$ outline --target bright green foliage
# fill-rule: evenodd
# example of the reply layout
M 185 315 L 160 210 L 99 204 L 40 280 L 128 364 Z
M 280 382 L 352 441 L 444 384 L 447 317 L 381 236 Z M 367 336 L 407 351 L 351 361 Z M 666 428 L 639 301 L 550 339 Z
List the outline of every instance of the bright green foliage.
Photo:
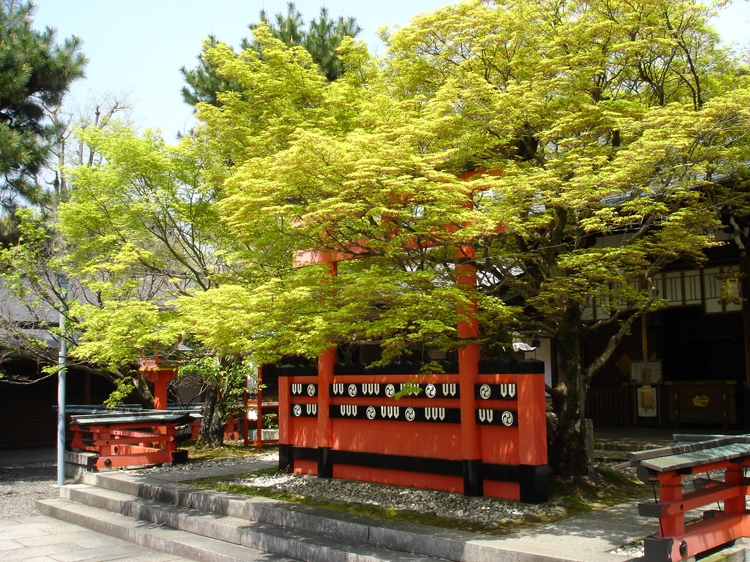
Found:
M 308 51 L 321 74 L 331 81 L 336 80 L 344 74 L 344 66 L 338 55 L 337 50 L 345 37 L 355 37 L 362 31 L 353 16 L 331 20 L 327 8 L 321 8 L 319 17 L 310 22 L 309 29 L 305 29 L 304 19 L 297 9 L 293 2 L 288 2 L 286 15 L 279 12 L 271 21 L 265 9 L 261 10 L 258 23 L 248 25 L 253 35 L 253 39 L 243 38 L 240 47 L 242 51 L 252 50 L 264 57 L 262 42 L 255 34 L 260 27 L 266 27 L 271 35 L 289 47 L 301 46 Z M 220 103 L 218 94 L 232 91 L 239 92 L 243 90 L 238 83 L 222 74 L 217 73 L 213 63 L 201 54 L 197 68 L 188 70 L 184 65 L 180 70 L 187 85 L 182 88 L 182 95 L 185 102 L 194 106 L 202 102 L 216 105 Z M 219 42 L 214 35 L 209 35 L 203 47 L 203 53 L 218 46 Z
M 211 340 L 253 349 L 258 360 L 272 360 L 284 355 L 315 355 L 334 341 L 345 342 L 366 339 L 384 339 L 386 358 L 430 342 L 449 348 L 455 339 L 456 305 L 468 297 L 453 284 L 453 248 L 442 248 L 451 237 L 444 227 L 469 221 L 471 212 L 465 207 L 469 192 L 464 181 L 439 169 L 446 156 L 425 150 L 427 123 L 414 123 L 416 112 L 411 103 L 394 99 L 381 89 L 383 79 L 360 45 L 347 44 L 343 55 L 353 70 L 336 83 L 327 83 L 311 68 L 309 54 L 298 48 L 289 49 L 260 27 L 257 33 L 265 60 L 250 51 L 239 57 L 220 46 L 205 55 L 222 74 L 243 85 L 243 96 L 224 93 L 221 106 L 200 105 L 199 111 L 206 133 L 237 169 L 224 184 L 221 204 L 228 225 L 248 250 L 237 259 L 253 270 L 265 273 L 251 290 L 225 286 L 181 303 L 180 308 L 196 319 L 195 329 Z M 323 282 L 328 276 L 324 267 L 292 268 L 297 251 L 306 249 L 326 250 L 359 259 L 339 265 L 337 279 Z M 227 318 L 240 316 L 245 321 L 227 330 Z
M 184 318 L 175 307 L 179 299 L 207 291 L 232 272 L 225 257 L 231 246 L 215 205 L 216 193 L 205 180 L 213 168 L 212 159 L 199 139 L 186 136 L 175 146 L 166 146 L 161 136 L 149 130 L 141 135 L 115 121 L 103 128 L 88 128 L 79 132 L 79 138 L 103 159 L 95 166 L 81 166 L 68 172 L 74 187 L 70 201 L 59 208 L 60 229 L 69 244 L 70 269 L 90 293 L 88 298 L 70 308 L 81 319 L 78 325 L 81 332 L 78 345 L 70 352 L 75 357 L 113 368 L 135 364 L 140 357 L 153 355 L 157 350 L 163 358 L 180 341 L 191 337 L 191 319 Z M 202 353 L 212 355 L 206 360 L 223 366 L 220 370 L 204 370 L 207 387 L 201 433 L 201 442 L 213 446 L 221 443 L 221 428 L 226 417 L 225 402 L 231 397 L 238 375 L 226 348 L 217 344 L 212 347 L 200 346 Z M 121 399 L 130 389 L 127 382 L 119 385 L 112 399 Z
M 648 291 L 655 274 L 675 259 L 701 260 L 725 214 L 742 213 L 750 150 L 747 140 L 750 93 L 746 79 L 707 22 L 712 10 L 689 1 L 653 0 L 634 3 L 592 0 L 567 3 L 510 0 L 506 2 L 469 1 L 420 16 L 388 37 L 389 54 L 379 67 L 356 42 L 345 41 L 340 52 L 347 71 L 333 84 L 319 78 L 307 51 L 287 47 L 261 27 L 255 31 L 263 58 L 247 50 L 238 56 L 225 47 L 208 48 L 204 56 L 222 77 L 240 84 L 241 91 L 219 95 L 221 106 L 197 106 L 213 149 L 227 162 L 221 205 L 228 227 L 249 250 L 236 258 L 251 270 L 266 272 L 265 281 L 250 289 L 236 288 L 203 294 L 214 328 L 222 325 L 221 301 L 238 291 L 239 306 L 254 328 L 235 334 L 240 345 L 254 348 L 263 361 L 285 353 L 313 355 L 329 343 L 381 337 L 395 353 L 420 345 L 455 346 L 456 312 L 471 298 L 479 299 L 485 351 L 499 354 L 512 330 L 545 334 L 557 340 L 559 384 L 551 390 L 560 424 L 552 440 L 551 461 L 556 471 L 578 475 L 588 470 L 581 429 L 587 386 L 631 325 L 642 313 L 663 304 Z M 330 252 L 353 259 L 340 265 L 335 282 L 321 266 L 295 270 L 281 265 L 301 250 Z M 585 333 L 609 323 L 618 327 L 603 354 L 585 366 L 579 352 Z M 477 291 L 460 291 L 453 284 L 461 246 L 473 249 L 480 282 Z M 610 316 L 585 325 L 584 311 L 594 296 Z M 490 170 L 463 180 L 458 174 L 467 170 Z M 219 337 L 208 326 L 203 337 Z M 199 319 L 199 307 L 189 313 Z
M 0 326 L 5 336 L 5 345 L 0 356 L 0 362 L 22 360 L 42 366 L 40 374 L 28 375 L 16 372 L 7 378 L 6 382 L 31 384 L 58 373 L 58 346 L 49 344 L 53 339 L 66 338 L 69 350 L 74 346 L 79 327 L 76 314 L 77 302 L 86 298 L 79 281 L 70 274 L 69 263 L 64 243 L 39 214 L 28 209 L 21 209 L 16 212 L 20 235 L 17 242 L 0 250 L 0 267 L 2 271 L 2 289 L 5 296 L 0 312 Z M 111 361 L 94 364 L 86 359 L 68 355 L 67 365 L 70 369 L 102 377 L 116 385 L 127 386 L 142 402 L 148 402 L 150 395 L 143 386 L 133 385 L 132 376 L 138 373 L 118 365 L 114 368 Z M 66 318 L 66 330 L 62 332 L 58 324 L 61 314 Z M 62 288 L 62 277 L 67 278 L 68 290 Z
M 46 335 L 60 336 L 56 325 L 60 310 L 66 310 L 56 274 L 62 270 L 63 261 L 58 242 L 51 236 L 48 228 L 31 209 L 22 209 L 16 212 L 20 238 L 17 242 L 0 250 L 0 268 L 3 272 L 2 287 L 4 294 L 3 304 L 0 308 L 0 323 L 6 342 L 13 342 L 4 348 L 0 358 L 0 362 L 22 358 L 42 364 L 57 363 L 57 349 L 49 347 Z M 37 328 L 33 331 L 26 328 L 30 326 Z
M 102 129 L 90 128 L 80 131 L 80 138 L 104 159 L 98 166 L 81 166 L 69 171 L 74 190 L 70 201 L 59 208 L 60 229 L 69 244 L 70 270 L 86 288 L 89 296 L 71 307 L 73 312 L 80 319 L 81 339 L 70 355 L 112 368 L 132 364 L 143 355 L 152 355 L 157 348 L 167 349 L 184 335 L 173 308 L 174 299 L 194 289 L 205 290 L 213 285 L 213 276 L 222 269 L 223 231 L 213 201 L 214 193 L 201 179 L 206 161 L 199 151 L 200 145 L 192 138 L 183 139 L 178 146 L 166 146 L 160 136 L 150 131 L 141 136 L 116 122 Z
M 43 202 L 44 194 L 37 180 L 38 175 L 47 162 L 50 146 L 58 130 L 49 118 L 51 110 L 60 103 L 73 80 L 82 76 L 85 60 L 80 51 L 80 41 L 74 37 L 66 39 L 61 45 L 57 45 L 54 30 L 48 27 L 43 33 L 32 29 L 31 14 L 33 10 L 31 2 L 4 0 L 0 3 L 0 190 L 0 204 L 8 214 L 19 204 L 38 204 Z

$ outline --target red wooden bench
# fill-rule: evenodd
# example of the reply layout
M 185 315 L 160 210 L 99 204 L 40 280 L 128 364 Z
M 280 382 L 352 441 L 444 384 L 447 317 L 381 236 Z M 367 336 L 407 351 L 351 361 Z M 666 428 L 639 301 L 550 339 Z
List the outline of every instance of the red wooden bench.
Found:
M 178 427 L 192 422 L 190 412 L 177 412 L 146 410 L 105 414 L 72 414 L 69 428 L 72 437 L 70 443 L 70 449 L 97 453 L 89 462 L 89 470 L 97 470 L 121 467 L 159 465 L 166 463 L 178 463 L 187 461 L 187 451 L 178 450 L 176 438 Z
M 750 536 L 750 518 L 746 506 L 749 480 L 743 473 L 750 464 L 750 436 L 698 436 L 676 435 L 677 446 L 630 453 L 628 462 L 615 467 L 635 466 L 638 477 L 645 483 L 660 484 L 658 501 L 638 504 L 639 515 L 658 518 L 660 532 L 644 541 L 644 561 L 649 562 L 674 562 L 691 558 L 741 538 Z M 723 479 L 694 479 L 693 491 L 683 491 L 683 478 L 718 470 L 723 472 Z M 686 513 L 692 510 L 700 510 L 695 513 L 699 520 L 686 523 Z M 721 506 L 719 510 L 703 509 L 716 503 Z

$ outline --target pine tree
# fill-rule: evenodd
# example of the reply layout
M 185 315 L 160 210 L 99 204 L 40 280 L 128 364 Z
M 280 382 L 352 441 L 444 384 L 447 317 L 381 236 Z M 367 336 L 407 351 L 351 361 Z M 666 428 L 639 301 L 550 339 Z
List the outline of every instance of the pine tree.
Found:
M 41 204 L 46 196 L 37 178 L 47 162 L 51 147 L 57 132 L 57 126 L 49 116 L 54 107 L 60 104 L 72 81 L 83 76 L 85 58 L 80 51 L 81 43 L 77 37 L 66 38 L 61 44 L 57 44 L 55 30 L 48 27 L 42 32 L 32 29 L 33 3 L 10 0 L 0 0 L 0 144 L 0 205 L 7 218 L 20 203 Z
M 331 19 L 327 8 L 322 7 L 318 18 L 312 20 L 306 30 L 304 18 L 293 2 L 288 2 L 287 13 L 277 12 L 272 20 L 264 9 L 260 11 L 259 22 L 248 26 L 251 31 L 256 31 L 261 24 L 267 27 L 273 37 L 290 47 L 302 46 L 310 53 L 320 72 L 331 82 L 343 76 L 344 68 L 336 52 L 345 36 L 356 37 L 362 30 L 352 15 L 347 18 L 341 16 L 335 20 Z M 214 67 L 203 58 L 203 53 L 198 57 L 199 65 L 193 69 L 180 68 L 186 83 L 182 90 L 182 95 L 185 102 L 193 106 L 200 102 L 218 105 L 217 93 L 240 90 L 239 84 L 218 76 Z M 242 50 L 251 49 L 260 52 L 260 43 L 255 39 L 243 38 L 240 45 Z M 202 52 L 216 46 L 218 39 L 210 34 Z

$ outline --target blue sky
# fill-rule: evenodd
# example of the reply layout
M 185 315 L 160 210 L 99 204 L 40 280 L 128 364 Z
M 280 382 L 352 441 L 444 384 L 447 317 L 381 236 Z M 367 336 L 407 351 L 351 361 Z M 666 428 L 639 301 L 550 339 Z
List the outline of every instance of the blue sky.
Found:
M 179 70 L 181 66 L 194 67 L 204 37 L 212 32 L 221 40 L 236 46 L 242 37 L 248 36 L 247 24 L 256 21 L 261 7 L 272 13 L 286 9 L 286 0 L 128 0 L 36 0 L 35 25 L 40 28 L 47 25 L 57 28 L 59 39 L 75 34 L 84 41 L 83 49 L 89 61 L 86 71 L 87 78 L 74 84 L 67 102 L 69 108 L 84 107 L 89 99 L 109 92 L 127 96 L 133 107 L 133 118 L 138 126 L 160 128 L 167 139 L 173 139 L 178 131 L 189 129 L 193 122 L 191 108 L 182 101 L 180 91 L 183 84 Z M 376 29 L 382 26 L 406 25 L 412 16 L 420 12 L 431 11 L 449 2 L 442 0 L 386 0 L 358 3 L 342 0 L 297 0 L 295 4 L 308 21 L 316 16 L 324 3 L 332 15 L 355 16 L 363 31 L 359 38 L 365 40 L 373 51 L 383 53 L 384 49 L 377 39 Z M 746 47 L 750 41 L 750 1 L 735 0 L 715 24 L 725 39 Z

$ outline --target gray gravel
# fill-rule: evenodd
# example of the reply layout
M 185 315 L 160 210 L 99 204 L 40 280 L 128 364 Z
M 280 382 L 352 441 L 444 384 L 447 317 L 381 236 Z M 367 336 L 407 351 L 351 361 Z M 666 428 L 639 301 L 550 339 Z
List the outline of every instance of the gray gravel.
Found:
M 247 475 L 242 478 L 227 477 L 225 481 L 242 485 L 265 488 L 272 488 L 283 492 L 334 503 L 354 503 L 374 505 L 409 512 L 416 512 L 478 523 L 489 529 L 520 522 L 539 522 L 551 517 L 558 517 L 566 513 L 565 500 L 538 505 L 524 504 L 485 497 L 468 497 L 458 494 L 412 488 L 387 486 L 369 483 L 334 479 L 320 479 L 312 476 L 282 473 L 271 475 Z M 170 467 L 157 467 L 138 471 L 147 473 L 158 474 L 215 468 L 238 464 L 241 459 L 224 459 L 192 463 Z M 262 461 L 278 463 L 278 453 L 269 451 L 252 458 Z
M 0 468 L 0 519 L 7 519 L 21 517 L 41 515 L 34 505 L 37 500 L 55 498 L 59 497 L 59 491 L 55 486 L 57 479 L 56 467 L 53 463 L 46 465 L 34 465 L 23 467 Z
M 490 529 L 506 524 L 522 521 L 537 522 L 549 517 L 557 517 L 565 514 L 564 502 L 554 502 L 538 505 L 523 504 L 485 497 L 466 497 L 462 495 L 422 489 L 395 487 L 359 482 L 331 479 L 320 479 L 311 476 L 280 473 L 271 476 L 265 475 L 234 479 L 233 483 L 242 485 L 273 489 L 314 499 L 335 502 L 367 504 L 409 512 L 414 512 L 467 521 L 480 524 Z

